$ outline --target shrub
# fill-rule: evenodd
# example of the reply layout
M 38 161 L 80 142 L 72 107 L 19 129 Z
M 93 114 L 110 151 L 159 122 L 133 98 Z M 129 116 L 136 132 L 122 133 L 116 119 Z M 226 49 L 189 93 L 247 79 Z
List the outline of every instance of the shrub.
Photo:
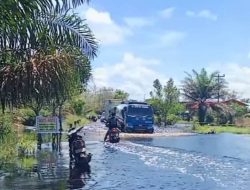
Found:
M 180 118 L 177 116 L 173 114 L 171 114 L 167 116 L 167 123 L 171 125 L 175 124 Z
M 13 132 L 12 125 L 13 127 L 13 114 L 9 113 L 4 113 L 6 114 L 0 114 L 0 140 L 1 140 L 7 135 Z
M 213 123 L 214 121 L 215 120 L 213 115 L 211 114 L 207 114 L 206 117 L 205 122 L 208 123 Z
M 34 111 L 29 108 L 20 108 L 22 109 L 18 109 L 18 114 L 22 119 L 23 117 L 23 125 L 34 126 L 35 124 L 35 116 L 36 116 L 34 112 Z
M 83 112 L 83 108 L 85 104 L 85 103 L 82 99 L 78 98 L 79 99 L 75 99 L 71 101 L 71 104 L 74 110 L 77 115 L 81 115 Z
M 68 114 L 66 117 L 65 122 L 66 126 L 64 127 L 67 129 L 71 123 L 73 126 L 75 121 L 80 121 L 79 124 L 81 126 L 85 125 L 89 123 L 90 123 L 90 121 L 84 117 L 81 117 L 76 115 Z
M 36 148 L 36 134 L 32 132 L 28 133 L 24 133 L 19 140 L 18 145 L 18 147 L 19 153 L 24 154 L 33 154 Z

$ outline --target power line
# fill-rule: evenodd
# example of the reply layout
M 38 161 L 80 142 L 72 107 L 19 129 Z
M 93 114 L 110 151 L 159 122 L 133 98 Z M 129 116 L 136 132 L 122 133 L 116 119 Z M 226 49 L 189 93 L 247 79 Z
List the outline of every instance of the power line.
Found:
M 221 75 L 218 73 L 219 74 L 212 76 L 217 78 L 218 88 L 218 100 L 217 100 L 219 104 L 220 92 L 220 78 L 224 78 L 225 76 L 225 74 Z

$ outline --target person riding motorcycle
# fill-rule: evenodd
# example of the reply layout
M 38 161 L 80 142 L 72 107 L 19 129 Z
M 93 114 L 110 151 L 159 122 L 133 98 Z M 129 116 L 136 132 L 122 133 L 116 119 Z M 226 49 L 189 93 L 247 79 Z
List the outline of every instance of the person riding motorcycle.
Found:
M 112 112 L 110 117 L 109 117 L 107 121 L 107 125 L 109 129 L 108 129 L 104 138 L 104 143 L 106 140 L 113 128 L 117 128 L 117 122 L 116 113 L 114 112 Z

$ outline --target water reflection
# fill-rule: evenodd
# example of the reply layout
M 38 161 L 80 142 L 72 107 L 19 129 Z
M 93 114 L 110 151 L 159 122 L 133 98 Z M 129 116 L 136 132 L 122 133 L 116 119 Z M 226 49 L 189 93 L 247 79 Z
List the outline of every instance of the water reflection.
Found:
M 90 165 L 88 164 L 83 167 L 80 167 L 72 166 L 72 164 L 70 164 L 69 182 L 69 184 L 70 189 L 76 189 L 83 188 L 86 184 L 86 179 L 90 178 L 91 168 L 90 170 Z
M 86 184 L 86 179 L 90 179 L 91 168 L 88 164 L 82 167 L 75 167 L 70 161 L 68 148 L 68 144 L 66 142 L 62 142 L 58 147 L 58 149 L 53 147 L 51 143 L 41 144 L 41 150 L 37 150 L 36 155 L 30 156 L 16 157 L 15 162 L 9 163 L 0 164 L 0 189 L 6 189 L 4 190 L 13 189 L 32 189 L 51 189 L 54 185 L 55 189 L 76 189 L 83 188 Z

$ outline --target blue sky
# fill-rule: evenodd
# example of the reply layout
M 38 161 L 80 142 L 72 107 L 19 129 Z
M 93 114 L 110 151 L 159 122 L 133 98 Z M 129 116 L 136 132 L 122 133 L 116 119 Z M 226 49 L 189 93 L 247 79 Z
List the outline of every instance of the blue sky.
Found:
M 85 5 L 80 7 L 76 10 L 86 21 L 93 31 L 100 44 L 98 57 L 92 62 L 94 83 L 99 88 L 103 86 L 122 89 L 130 93 L 130 98 L 143 99 L 144 94 L 147 98 L 152 87 L 153 80 L 157 78 L 164 84 L 171 76 L 179 87 L 185 75 L 184 71 L 191 72 L 192 69 L 199 70 L 203 67 L 210 71 L 219 71 L 226 76 L 230 89 L 238 91 L 242 97 L 250 97 L 250 68 L 249 64 L 250 60 L 250 0 L 210 0 L 205 2 L 198 0 L 157 0 L 153 1 L 143 0 L 92 0 L 89 5 Z

